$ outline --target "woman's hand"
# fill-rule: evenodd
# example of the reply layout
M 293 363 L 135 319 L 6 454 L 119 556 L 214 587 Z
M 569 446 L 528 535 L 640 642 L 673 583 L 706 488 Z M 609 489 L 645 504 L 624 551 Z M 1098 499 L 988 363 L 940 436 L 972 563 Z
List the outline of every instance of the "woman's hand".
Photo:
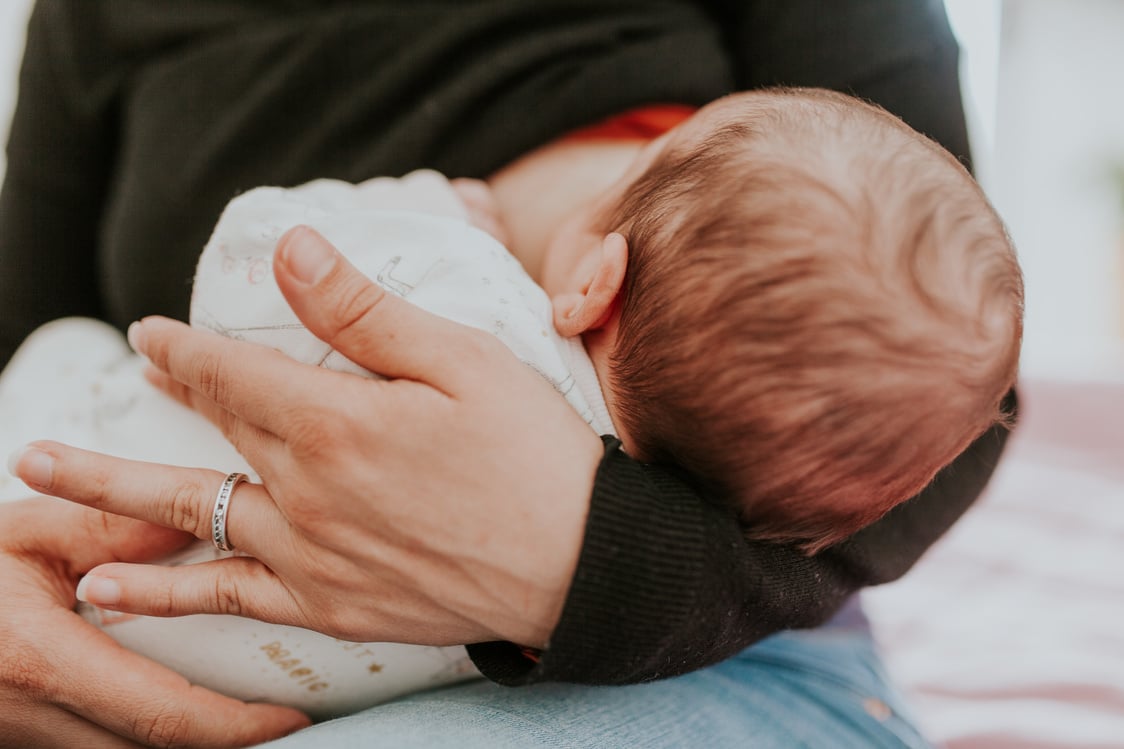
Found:
M 137 324 L 129 332 L 134 347 L 154 364 L 153 381 L 215 422 L 260 474 L 265 486 L 241 484 L 234 493 L 227 516 L 227 538 L 248 556 L 177 569 L 116 564 L 97 567 L 82 590 L 87 600 L 107 608 L 147 614 L 230 613 L 301 626 L 353 640 L 451 644 L 503 639 L 543 647 L 560 615 L 579 554 L 594 475 L 603 450 L 600 440 L 555 391 L 491 336 L 430 315 L 372 285 L 315 232 L 299 227 L 282 238 L 274 261 L 276 279 L 294 310 L 312 332 L 360 365 L 392 379 L 377 381 L 300 364 L 277 352 L 154 317 Z M 18 475 L 36 490 L 210 538 L 212 510 L 222 473 L 123 461 L 50 443 L 36 443 L 18 464 Z M 29 471 L 34 454 L 44 468 Z
M 292 709 L 242 703 L 189 684 L 184 678 L 121 647 L 73 612 L 75 586 L 82 572 L 107 561 L 152 559 L 184 545 L 186 535 L 42 497 L 0 506 L 0 747 L 242 746 L 275 738 L 307 725 L 307 718 Z

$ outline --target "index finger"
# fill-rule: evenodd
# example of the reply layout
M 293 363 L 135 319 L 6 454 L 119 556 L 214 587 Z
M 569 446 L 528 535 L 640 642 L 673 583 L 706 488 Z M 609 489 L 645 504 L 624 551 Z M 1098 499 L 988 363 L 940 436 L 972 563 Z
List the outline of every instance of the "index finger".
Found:
M 45 676 L 43 686 L 55 703 L 117 734 L 150 746 L 187 746 L 210 747 L 246 746 L 282 736 L 308 725 L 308 718 L 294 709 L 262 704 L 248 704 L 189 683 L 184 677 L 117 644 L 107 635 L 94 629 L 73 613 L 59 610 L 58 631 L 66 634 L 52 643 L 52 659 L 66 668 L 45 670 L 60 675 L 57 681 Z
M 157 368 L 246 422 L 276 435 L 282 435 L 291 418 L 291 411 L 305 409 L 314 403 L 313 394 L 308 388 L 293 387 L 293 383 L 298 383 L 308 367 L 275 350 L 258 344 L 231 339 L 209 331 L 195 329 L 172 319 L 154 316 L 133 323 L 128 330 L 129 343 Z

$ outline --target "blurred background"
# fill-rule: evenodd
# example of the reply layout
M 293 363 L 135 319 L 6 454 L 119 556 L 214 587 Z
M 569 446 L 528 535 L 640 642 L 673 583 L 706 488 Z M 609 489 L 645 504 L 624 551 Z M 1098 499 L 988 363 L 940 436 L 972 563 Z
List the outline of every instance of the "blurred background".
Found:
M 22 51 L 27 17 L 32 4 L 31 0 L 4 0 L 0 5 L 0 132 L 3 136 L 3 143 L 7 143 L 7 132 L 16 95 L 16 83 L 19 61 Z M 0 153 L 0 175 L 2 175 L 7 154 Z
M 1027 283 L 1026 337 L 1023 361 L 1023 375 L 1056 379 L 1104 379 L 1124 381 L 1124 98 L 1120 94 L 1119 76 L 1124 67 L 1124 3 L 1119 0 L 946 0 L 950 19 L 963 48 L 962 72 L 979 179 L 1006 220 L 1020 252 Z M 0 1 L 0 133 L 6 137 L 30 0 Z
M 979 177 L 1010 229 L 1020 253 L 1027 284 L 1026 336 L 1022 372 L 1031 377 L 1124 379 L 1124 97 L 1120 97 L 1119 77 L 1124 65 L 1124 2 L 1113 0 L 946 0 L 951 22 L 963 47 L 962 68 Z

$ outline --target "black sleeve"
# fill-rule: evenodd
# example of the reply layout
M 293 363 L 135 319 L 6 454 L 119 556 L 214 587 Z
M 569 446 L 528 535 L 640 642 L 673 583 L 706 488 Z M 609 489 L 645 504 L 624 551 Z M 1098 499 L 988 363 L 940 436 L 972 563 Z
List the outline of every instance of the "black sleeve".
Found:
M 626 684 L 672 676 L 713 664 L 782 629 L 816 626 L 825 621 L 859 588 L 898 579 L 967 510 L 984 489 L 1006 444 L 1008 430 L 997 426 L 980 437 L 922 492 L 849 540 L 808 558 L 792 546 L 745 540 L 733 515 L 698 495 L 672 472 L 628 459 L 609 438 L 595 484 L 579 566 L 558 627 L 547 650 L 533 660 L 509 642 L 471 645 L 470 654 L 485 676 L 510 686 L 552 680 L 597 684 Z M 816 86 L 845 91 L 878 103 L 968 162 L 968 143 L 958 81 L 957 49 L 939 0 L 889 0 L 861 2 L 778 0 L 758 3 L 716 2 L 710 6 L 725 31 L 741 88 L 775 85 Z M 1013 415 L 1017 402 L 1013 391 L 1004 406 Z
M 948 23 L 942 0 L 767 0 L 749 3 L 743 0 L 717 0 L 709 5 L 724 33 L 739 88 L 748 89 L 779 85 L 830 88 L 871 101 L 902 118 L 910 126 L 932 138 L 970 167 L 968 140 L 958 75 L 958 46 Z
M 21 341 L 36 327 L 49 320 L 70 315 L 101 316 L 96 253 L 97 235 L 112 155 L 110 126 L 102 92 L 75 77 L 73 50 L 54 48 L 74 35 L 64 32 L 69 20 L 61 3 L 40 0 L 31 17 L 19 82 L 19 92 L 7 148 L 7 168 L 0 196 L 0 369 L 5 365 Z

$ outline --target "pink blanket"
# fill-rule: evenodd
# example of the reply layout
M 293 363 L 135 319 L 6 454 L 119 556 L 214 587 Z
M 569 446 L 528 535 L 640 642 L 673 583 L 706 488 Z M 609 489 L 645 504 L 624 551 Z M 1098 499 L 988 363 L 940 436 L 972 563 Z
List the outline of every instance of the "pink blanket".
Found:
M 1119 749 L 1124 746 L 1124 385 L 1032 382 L 1021 387 L 1023 410 L 1020 426 L 985 498 L 900 582 L 865 593 L 867 607 L 891 673 L 908 694 L 930 739 L 949 749 Z

